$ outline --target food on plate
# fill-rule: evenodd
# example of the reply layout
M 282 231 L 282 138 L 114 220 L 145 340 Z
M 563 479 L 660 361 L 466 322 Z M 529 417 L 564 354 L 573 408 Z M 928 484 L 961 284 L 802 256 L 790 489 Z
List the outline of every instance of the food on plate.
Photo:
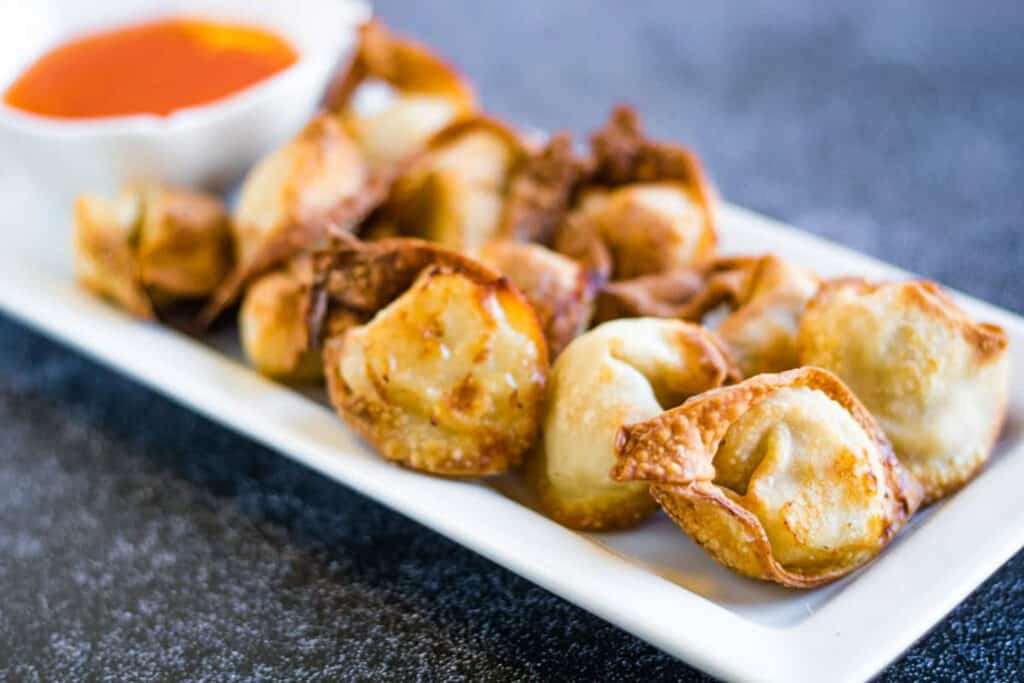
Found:
M 550 245 L 558 227 L 566 218 L 577 190 L 588 174 L 588 164 L 574 154 L 572 140 L 569 134 L 562 132 L 554 135 L 541 147 L 528 149 L 520 166 L 512 176 L 508 184 L 498 234 L 502 239 Z
M 540 426 L 548 366 L 543 330 L 522 294 L 495 271 L 458 252 L 418 240 L 390 239 L 373 243 L 343 242 L 318 258 L 316 281 L 328 300 L 326 315 L 340 311 L 373 315 L 366 323 L 338 333 L 327 332 L 323 341 L 324 366 L 331 400 L 340 415 L 384 457 L 415 469 L 447 476 L 470 477 L 500 473 L 519 463 L 536 441 Z
M 75 205 L 74 263 L 82 283 L 140 318 L 167 317 L 180 302 L 199 302 L 202 328 L 241 298 L 238 322 L 244 356 L 263 375 L 290 382 L 326 381 L 330 401 L 341 418 L 387 460 L 442 477 L 475 477 L 504 473 L 524 463 L 523 478 L 549 517 L 573 529 L 604 530 L 628 528 L 660 507 L 718 561 L 743 575 L 803 589 L 827 583 L 866 564 L 890 542 L 920 505 L 948 494 L 967 482 L 988 459 L 1005 416 L 1008 390 L 1007 337 L 1001 328 L 971 321 L 934 283 L 872 283 L 854 279 L 826 281 L 775 254 L 718 255 L 716 196 L 696 156 L 684 147 L 647 138 L 636 110 L 620 105 L 579 156 L 566 132 L 540 142 L 479 111 L 472 86 L 434 52 L 371 21 L 361 30 L 359 46 L 328 91 L 324 108 L 295 137 L 249 169 L 230 218 L 219 198 L 156 184 L 132 184 L 114 198 L 82 196 Z
M 842 279 L 824 283 L 801 319 L 798 342 L 801 363 L 827 368 L 843 379 L 876 417 L 893 444 L 900 461 L 922 483 L 928 502 L 950 494 L 969 480 L 989 458 L 1005 415 L 1009 380 L 1007 335 L 999 326 L 972 321 L 937 284 L 925 281 L 873 283 L 858 279 Z
M 601 288 L 597 297 L 594 321 L 598 323 L 619 318 L 646 317 L 676 318 L 696 294 L 702 291 L 705 285 L 705 271 L 701 268 L 686 268 L 641 276 L 627 280 L 607 282 Z
M 234 270 L 218 289 L 201 315 L 201 323 L 208 324 L 239 296 L 249 280 L 320 244 L 325 238 L 329 223 L 348 228 L 366 215 L 380 198 L 382 190 L 373 183 L 360 150 L 337 120 L 326 114 L 319 114 L 295 138 L 265 157 L 252 168 L 243 182 L 232 222 L 235 257 Z
M 579 529 L 608 529 L 626 527 L 639 521 L 657 508 L 645 482 L 624 483 L 613 480 L 608 473 L 616 461 L 615 453 L 616 435 L 621 425 L 648 419 L 694 395 L 718 386 L 735 377 L 735 371 L 721 344 L 709 330 L 678 320 L 638 318 L 608 322 L 571 341 L 553 366 L 549 385 L 541 445 L 526 464 L 526 476 L 547 514 L 560 523 Z
M 155 318 L 158 309 L 172 303 L 205 298 L 222 282 L 231 266 L 231 245 L 227 215 L 221 199 L 203 193 L 154 184 L 137 184 L 125 188 L 114 198 L 86 194 L 77 198 L 74 210 L 74 257 L 77 274 L 83 285 L 114 302 L 133 315 L 147 319 Z
M 487 243 L 476 252 L 477 258 L 508 278 L 524 295 L 533 308 L 544 331 L 550 358 L 554 359 L 568 343 L 587 329 L 592 315 L 596 283 L 583 265 L 536 243 L 501 240 Z
M 396 179 L 390 196 L 367 229 L 367 238 L 382 235 L 417 237 L 460 250 L 473 250 L 498 236 L 506 189 L 512 175 L 526 155 L 526 148 L 516 132 L 497 120 L 482 116 L 461 119 L 440 131 L 428 141 L 422 154 Z
M 899 464 L 882 429 L 849 389 L 835 375 L 817 368 L 806 367 L 777 374 L 764 374 L 692 398 L 680 406 L 645 421 L 624 426 L 617 435 L 614 479 L 634 484 L 647 482 L 655 500 L 685 532 L 721 563 L 746 576 L 773 581 L 795 588 L 809 588 L 832 581 L 865 564 L 886 546 L 919 506 L 923 494 L 919 483 Z
M 691 267 L 711 257 L 717 244 L 713 192 L 696 157 L 684 147 L 649 140 L 641 129 L 638 115 L 632 108 L 620 107 L 613 112 L 610 123 L 592 136 L 593 160 L 587 181 L 579 191 L 575 207 L 556 233 L 553 244 L 557 250 L 597 267 L 606 265 L 611 280 L 624 280 Z
M 291 260 L 282 267 L 257 277 L 246 290 L 239 312 L 239 329 L 242 349 L 250 363 L 262 374 L 287 381 L 309 381 L 321 378 L 323 373 L 320 353 L 311 342 L 308 322 L 312 300 L 311 294 L 313 277 L 311 255 L 305 254 Z
M 718 259 L 709 265 L 704 286 L 700 292 L 682 306 L 679 313 L 684 318 L 702 320 L 708 313 L 724 306 L 729 312 L 714 328 L 730 349 L 744 376 L 788 370 L 799 366 L 796 338 L 799 322 L 808 301 L 818 289 L 819 280 L 813 273 L 771 254 L 759 256 L 729 257 Z
M 390 32 L 379 20 L 372 20 L 361 28 L 359 45 L 350 63 L 340 72 L 327 97 L 327 108 L 337 114 L 363 150 L 371 167 L 375 169 L 399 162 L 419 150 L 432 135 L 460 117 L 474 113 L 477 108 L 475 92 L 467 80 L 431 50 L 413 41 Z
M 591 193 L 578 211 L 579 224 L 592 235 L 593 239 L 607 250 L 610 263 L 612 280 L 626 280 L 641 276 L 661 273 L 691 266 L 710 255 L 714 245 L 707 230 L 704 215 L 684 184 L 673 180 L 632 184 L 597 194 Z

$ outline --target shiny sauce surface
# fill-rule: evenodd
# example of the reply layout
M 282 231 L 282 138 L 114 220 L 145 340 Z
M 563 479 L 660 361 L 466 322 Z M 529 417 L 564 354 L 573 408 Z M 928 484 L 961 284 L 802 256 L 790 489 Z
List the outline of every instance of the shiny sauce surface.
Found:
M 28 67 L 4 93 L 4 104 L 32 113 L 59 118 L 94 118 L 138 114 L 166 115 L 177 110 L 218 100 L 269 77 L 295 63 L 299 57 L 288 41 L 270 32 L 256 27 L 199 20 L 173 18 L 129 26 L 73 39 L 49 51 Z

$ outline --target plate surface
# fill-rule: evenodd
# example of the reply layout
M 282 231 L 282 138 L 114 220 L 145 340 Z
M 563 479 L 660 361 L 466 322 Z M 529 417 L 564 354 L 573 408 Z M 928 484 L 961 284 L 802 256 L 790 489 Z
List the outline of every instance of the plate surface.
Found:
M 1018 483 L 1024 479 L 1024 393 L 1011 394 L 1007 423 L 990 466 L 965 490 L 919 515 L 876 561 L 850 577 L 818 590 L 798 592 L 740 578 L 713 562 L 662 515 L 625 533 L 581 534 L 563 528 L 530 509 L 512 477 L 477 484 L 448 481 L 406 471 L 377 458 L 327 407 L 320 392 L 298 392 L 265 379 L 243 365 L 232 333 L 201 343 L 163 328 L 134 321 L 80 291 L 71 276 L 67 209 L 46 206 L 35 191 L 18 179 L 0 174 L 0 203 L 6 210 L 0 254 L 0 309 L 187 406 L 413 518 L 662 649 L 714 675 L 727 679 L 770 681 L 857 681 L 870 677 L 916 640 L 1024 544 L 1024 505 L 1019 504 Z M 826 275 L 906 276 L 901 270 L 741 209 L 725 205 L 720 222 L 724 252 L 773 251 Z M 1011 388 L 1024 382 L 1024 319 L 961 295 L 960 302 L 975 316 L 1004 326 L 1010 334 L 1013 363 Z

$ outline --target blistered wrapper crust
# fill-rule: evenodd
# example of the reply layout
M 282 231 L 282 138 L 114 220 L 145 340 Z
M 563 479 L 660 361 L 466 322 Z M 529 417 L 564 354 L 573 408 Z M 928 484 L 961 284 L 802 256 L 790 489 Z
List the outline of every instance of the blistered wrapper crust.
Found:
M 363 325 L 327 337 L 324 346 L 324 366 L 331 398 L 340 415 L 385 457 L 415 469 L 448 476 L 478 476 L 502 472 L 518 463 L 535 442 L 539 430 L 548 365 L 544 336 L 533 311 L 521 294 L 496 272 L 456 252 L 413 240 L 393 240 L 364 247 L 357 246 L 322 279 L 333 301 L 354 311 L 381 303 L 378 292 L 386 291 L 397 295 Z M 395 273 L 400 286 L 371 286 L 387 277 L 388 272 Z M 423 263 L 410 286 L 406 277 Z M 361 293 L 362 283 L 372 285 Z
M 809 305 L 799 327 L 800 361 L 827 368 L 841 377 L 873 413 L 887 433 L 901 462 L 922 482 L 929 502 L 949 494 L 967 482 L 988 459 L 1005 417 L 1009 374 L 1006 332 L 996 326 L 972 321 L 936 284 L 923 281 L 874 284 L 862 280 L 848 279 L 827 282 Z
M 692 398 L 681 406 L 646 421 L 625 426 L 619 431 L 616 447 L 618 458 L 612 476 L 621 481 L 651 483 L 651 493 L 668 514 L 718 561 L 745 575 L 800 588 L 817 586 L 843 576 L 871 559 L 889 542 L 921 503 L 921 485 L 899 465 L 883 432 L 865 408 L 840 380 L 825 370 L 806 367 L 775 375 L 766 374 Z
M 656 508 L 644 482 L 622 483 L 612 480 L 608 473 L 615 461 L 615 436 L 621 425 L 649 418 L 695 394 L 718 386 L 734 376 L 734 370 L 723 348 L 710 331 L 682 321 L 642 318 L 608 322 L 575 339 L 563 352 L 553 367 L 549 386 L 541 446 L 527 463 L 526 474 L 548 515 L 561 523 L 579 529 L 612 529 L 637 523 Z

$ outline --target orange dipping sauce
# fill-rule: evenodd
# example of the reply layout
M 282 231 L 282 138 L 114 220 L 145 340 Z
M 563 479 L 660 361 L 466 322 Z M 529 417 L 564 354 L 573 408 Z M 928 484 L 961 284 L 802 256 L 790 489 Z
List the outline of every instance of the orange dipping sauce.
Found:
M 179 109 L 215 101 L 269 77 L 295 63 L 298 57 L 291 45 L 279 36 L 264 30 L 248 26 L 187 19 L 167 19 L 117 29 L 72 40 L 48 52 L 29 67 L 4 93 L 4 102 L 9 106 L 40 115 L 64 118 L 92 118 L 139 114 L 166 115 Z

